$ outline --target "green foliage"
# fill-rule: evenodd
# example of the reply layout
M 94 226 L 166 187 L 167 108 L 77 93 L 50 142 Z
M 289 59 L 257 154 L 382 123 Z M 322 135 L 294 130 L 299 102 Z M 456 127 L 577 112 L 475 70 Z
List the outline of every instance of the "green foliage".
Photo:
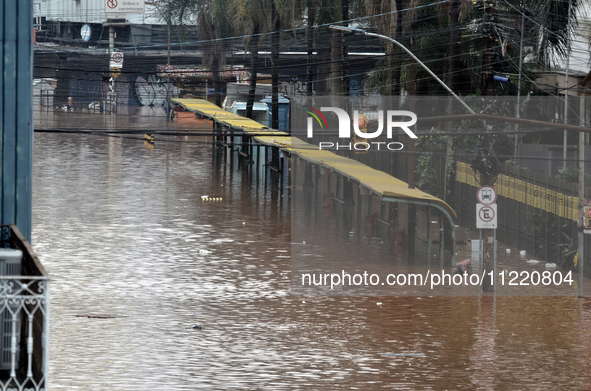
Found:
M 563 171 L 563 172 L 556 175 L 555 178 L 565 180 L 569 182 L 576 183 L 580 182 L 579 181 L 579 168 L 574 166 L 567 166 Z M 587 174 L 585 174 L 585 179 L 586 181 L 591 178 L 591 175 Z
M 439 185 L 437 175 L 437 171 L 432 167 L 431 158 L 431 154 L 423 154 L 418 157 L 418 162 L 414 171 L 419 174 L 419 178 L 416 182 L 416 186 L 423 191 L 427 193 L 439 197 L 438 193 Z
M 567 270 L 575 270 L 574 263 L 574 258 L 579 249 L 573 248 L 573 240 L 567 235 L 563 233 L 568 242 L 559 245 L 559 255 L 558 266 L 563 269 Z
M 527 213 L 528 217 L 531 219 L 530 230 L 533 236 L 539 238 L 545 236 L 546 232 L 547 232 L 546 227 L 546 213 L 540 210 L 535 210 L 537 211 Z

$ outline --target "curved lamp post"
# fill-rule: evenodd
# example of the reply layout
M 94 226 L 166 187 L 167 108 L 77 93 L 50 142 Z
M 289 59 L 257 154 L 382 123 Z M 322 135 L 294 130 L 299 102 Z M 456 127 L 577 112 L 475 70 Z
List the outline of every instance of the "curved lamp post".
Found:
M 359 35 L 363 35 L 376 37 L 387 40 L 395 44 L 401 48 L 409 55 L 420 65 L 436 80 L 456 99 L 461 103 L 463 107 L 467 109 L 471 114 L 476 114 L 467 104 L 448 87 L 445 83 L 422 62 L 407 48 L 403 45 L 394 39 L 384 35 L 372 33 L 366 31 L 361 29 L 341 26 L 333 25 L 328 26 L 330 29 L 343 31 L 356 33 L 354 34 Z
M 372 36 L 392 42 L 401 48 L 420 65 L 458 101 L 465 108 L 472 114 L 477 114 L 456 94 L 434 73 L 407 48 L 396 40 L 384 35 L 371 33 L 361 29 L 334 25 L 330 25 L 329 28 L 335 30 L 355 33 L 357 35 L 361 35 Z M 409 150 L 411 153 L 408 166 L 409 172 L 408 184 L 409 188 L 414 188 L 414 172 L 415 166 L 413 153 L 414 151 L 414 140 L 411 139 L 409 145 Z M 456 260 L 455 251 L 455 227 L 450 216 L 450 222 L 452 233 L 452 262 L 454 265 Z M 414 222 L 412 228 L 409 223 L 409 242 L 412 242 L 412 247 L 409 245 L 409 255 L 414 255 Z M 441 248 L 443 249 L 443 238 L 442 236 Z M 443 253 L 441 253 L 441 259 L 443 259 Z M 409 217 L 409 221 L 414 220 Z

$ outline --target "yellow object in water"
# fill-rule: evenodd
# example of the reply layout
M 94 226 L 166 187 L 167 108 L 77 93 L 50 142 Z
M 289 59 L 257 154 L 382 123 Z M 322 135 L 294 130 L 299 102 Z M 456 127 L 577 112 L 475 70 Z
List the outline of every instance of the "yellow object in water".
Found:
M 573 260 L 574 267 L 577 268 L 578 263 L 579 253 L 577 252 Z

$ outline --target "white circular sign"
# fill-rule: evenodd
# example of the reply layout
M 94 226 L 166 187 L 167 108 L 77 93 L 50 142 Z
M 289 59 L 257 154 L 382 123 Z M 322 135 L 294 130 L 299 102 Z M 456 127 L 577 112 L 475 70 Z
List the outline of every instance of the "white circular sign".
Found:
M 167 65 L 165 68 L 165 72 L 168 73 L 172 73 L 174 71 L 174 67 L 171 65 Z
M 85 24 L 83 25 L 82 26 L 80 32 L 81 37 L 84 42 L 88 42 L 90 39 L 92 35 L 92 29 L 90 25 L 86 24 Z
M 477 191 L 477 197 L 478 203 L 480 203 L 484 205 L 491 205 L 495 203 L 496 203 L 497 194 L 494 188 L 490 186 L 481 186 Z
M 496 216 L 494 209 L 485 206 L 479 209 L 479 219 L 486 223 L 487 223 L 491 222 L 495 220 Z
M 114 52 L 112 56 L 112 60 L 117 63 L 119 63 L 123 61 L 123 54 L 118 52 Z

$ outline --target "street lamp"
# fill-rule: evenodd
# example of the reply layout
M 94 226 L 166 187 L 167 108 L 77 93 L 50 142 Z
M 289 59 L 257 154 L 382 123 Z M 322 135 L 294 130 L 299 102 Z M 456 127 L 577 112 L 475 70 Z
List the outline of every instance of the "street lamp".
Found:
M 335 25 L 330 25 L 329 27 L 330 29 L 343 31 L 356 33 L 354 34 L 359 35 L 363 35 L 376 37 L 387 40 L 394 43 L 401 48 L 408 54 L 431 75 L 436 80 L 456 99 L 472 114 L 477 114 L 458 96 L 434 73 L 423 63 L 407 48 L 396 40 L 384 35 L 372 33 L 366 31 L 358 28 L 354 28 Z
M 328 28 L 339 31 L 351 32 L 357 35 L 361 35 L 372 36 L 392 42 L 401 48 L 420 65 L 456 99 L 460 102 L 462 106 L 468 110 L 472 114 L 477 114 L 459 97 L 435 74 L 422 62 L 407 48 L 396 40 L 384 35 L 372 33 L 366 31 L 358 28 L 354 28 L 335 25 L 330 25 Z M 415 185 L 414 180 L 414 172 L 415 168 L 414 155 L 414 140 L 410 139 L 409 145 L 408 178 L 408 187 L 412 189 Z M 409 209 L 409 236 L 408 241 L 413 244 L 409 248 L 409 255 L 414 255 L 414 236 L 415 226 L 414 226 L 416 218 L 411 217 L 415 212 L 413 207 L 413 210 Z M 455 240 L 454 228 L 452 223 L 452 240 Z M 455 254 L 451 256 L 455 258 Z M 453 252 L 455 253 L 455 246 Z

